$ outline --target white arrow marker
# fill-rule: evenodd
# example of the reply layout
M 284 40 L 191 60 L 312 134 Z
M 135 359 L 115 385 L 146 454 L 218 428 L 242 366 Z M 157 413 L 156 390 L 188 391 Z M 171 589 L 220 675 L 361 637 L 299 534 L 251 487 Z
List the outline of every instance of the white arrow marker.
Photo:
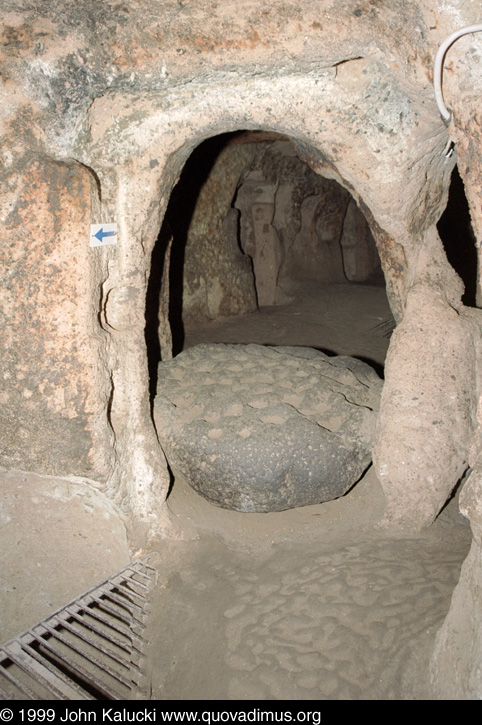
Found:
M 90 247 L 113 245 L 117 244 L 117 224 L 113 223 L 107 224 L 95 224 L 90 226 Z

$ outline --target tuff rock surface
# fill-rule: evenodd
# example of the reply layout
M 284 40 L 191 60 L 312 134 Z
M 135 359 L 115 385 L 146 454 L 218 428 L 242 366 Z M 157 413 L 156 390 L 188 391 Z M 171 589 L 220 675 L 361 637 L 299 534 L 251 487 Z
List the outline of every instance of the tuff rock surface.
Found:
M 417 284 L 456 311 L 461 310 L 461 285 L 447 261 L 434 227 L 445 206 L 454 159 L 442 154 L 451 135 L 461 149 L 461 167 L 476 231 L 480 238 L 479 173 L 480 124 L 478 116 L 480 36 L 462 39 L 448 52 L 444 85 L 447 103 L 454 109 L 453 123 L 446 129 L 433 98 L 432 69 L 437 47 L 453 28 L 479 20 L 473 2 L 452 0 L 434 8 L 429 2 L 318 2 L 310 0 L 243 3 L 243 14 L 232 0 L 199 4 L 142 0 L 133 4 L 94 0 L 82 4 L 61 0 L 40 5 L 21 0 L 4 0 L 0 49 L 2 74 L 0 201 L 2 239 L 0 304 L 8 351 L 0 360 L 0 397 L 7 435 L 0 462 L 54 474 L 78 473 L 103 481 L 133 519 L 152 531 L 160 529 L 159 506 L 169 488 L 169 473 L 152 424 L 149 375 L 145 342 L 146 296 L 154 250 L 171 193 L 191 153 L 206 139 L 240 130 L 281 134 L 292 141 L 297 155 L 317 174 L 335 180 L 349 192 L 368 222 L 380 257 L 392 310 L 398 322 L 405 316 L 408 291 Z M 204 271 L 193 270 L 191 290 L 212 278 L 221 282 L 201 303 L 220 314 L 229 307 L 225 281 L 212 266 L 219 256 L 208 251 Z M 118 246 L 88 249 L 89 223 L 118 223 Z M 386 500 L 399 509 L 401 525 L 410 524 L 404 481 L 383 479 Z M 461 360 L 460 379 L 479 389 L 473 366 Z M 27 343 L 31 319 L 40 331 L 34 363 Z M 442 473 L 439 490 L 448 497 L 455 483 L 452 470 Z M 394 355 L 387 381 L 400 373 L 401 362 Z M 418 340 L 409 338 L 403 350 L 417 354 Z M 308 203 L 302 211 L 301 230 L 312 217 Z M 427 420 L 432 411 L 420 403 L 417 414 Z M 244 269 L 238 268 L 239 289 L 246 290 Z M 392 455 L 379 426 L 380 449 Z M 447 438 L 457 422 L 444 416 Z M 431 498 L 420 474 L 421 498 Z M 59 285 L 52 283 L 54 269 L 58 270 Z M 416 443 L 423 459 L 423 440 Z
M 203 344 L 187 350 L 164 364 L 154 408 L 157 432 L 170 465 L 184 476 L 193 488 L 210 501 L 222 507 L 245 512 L 270 512 L 327 501 L 342 495 L 356 482 L 371 461 L 371 448 L 382 381 L 369 366 L 356 359 L 343 356 L 331 357 L 311 348 L 282 347 L 272 348 L 254 345 Z
M 481 312 L 462 305 L 463 286 L 448 262 L 435 226 L 446 204 L 452 168 L 457 162 L 472 216 L 480 278 L 482 239 L 481 177 L 482 121 L 480 116 L 482 33 L 461 38 L 446 52 L 443 86 L 446 104 L 453 112 L 447 129 L 441 118 L 433 96 L 433 64 L 438 47 L 452 31 L 481 21 L 479 4 L 470 0 L 384 0 L 292 0 L 246 1 L 241 12 L 233 0 L 208 0 L 203 3 L 149 0 L 127 3 L 108 0 L 33 2 L 29 0 L 3 0 L 0 51 L 2 74 L 0 117 L 1 329 L 5 347 L 0 358 L 0 398 L 2 417 L 0 464 L 52 474 L 79 474 L 104 482 L 138 531 L 138 545 L 163 530 L 162 512 L 170 481 L 167 466 L 152 423 L 145 341 L 146 296 L 153 251 L 171 193 L 191 152 L 204 140 L 226 132 L 254 130 L 283 134 L 294 141 L 297 153 L 315 172 L 336 180 L 349 191 L 366 218 L 378 249 L 394 317 L 403 325 L 390 353 L 375 445 L 377 468 L 387 503 L 387 521 L 402 529 L 428 526 L 466 466 L 475 467 L 481 451 Z M 88 224 L 118 223 L 118 246 L 88 249 Z M 456 683 L 472 682 L 466 693 L 481 697 L 480 682 L 465 675 L 481 661 L 462 664 Z M 474 555 L 463 571 L 474 581 L 481 581 Z M 450 344 L 446 352 L 439 327 L 449 324 Z M 476 505 L 465 509 L 475 529 L 479 525 Z M 440 659 L 449 651 L 447 637 L 436 653 Z M 457 145 L 450 159 L 443 152 L 450 140 Z M 441 404 L 435 418 L 431 392 Z M 481 609 L 473 608 L 474 621 L 482 622 Z M 421 314 L 417 300 L 431 308 Z M 430 472 L 431 461 L 437 462 L 435 478 Z M 412 382 L 406 364 L 417 373 Z M 468 355 L 458 353 L 458 340 Z M 433 370 L 443 375 L 438 385 Z

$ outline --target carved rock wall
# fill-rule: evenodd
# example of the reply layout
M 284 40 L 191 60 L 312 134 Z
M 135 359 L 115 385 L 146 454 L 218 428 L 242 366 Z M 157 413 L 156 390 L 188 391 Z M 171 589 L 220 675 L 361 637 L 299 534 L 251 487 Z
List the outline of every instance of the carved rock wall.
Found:
M 474 468 L 461 493 L 459 506 L 462 512 L 471 522 L 473 537 L 471 548 L 462 568 L 459 581 L 454 591 L 449 613 L 437 635 L 434 651 L 431 662 L 431 676 L 437 698 L 451 700 L 455 699 L 480 700 L 482 693 L 482 618 L 481 613 L 482 581 L 482 485 L 480 463 Z
M 334 282 L 349 279 L 365 281 L 375 274 L 380 264 L 375 244 L 366 221 L 347 191 L 335 181 L 315 173 L 297 154 L 296 144 L 288 141 L 278 141 L 260 149 L 251 169 L 246 173 L 236 195 L 235 206 L 241 211 L 240 226 L 241 246 L 252 258 L 260 305 L 275 304 L 282 295 L 283 287 L 289 288 L 292 281 L 311 279 Z
M 185 323 L 206 319 L 212 319 L 250 312 L 257 308 L 251 259 L 243 254 L 238 240 L 238 214 L 232 205 L 239 179 L 244 170 L 250 165 L 254 154 L 254 144 L 234 144 L 223 148 L 222 137 L 208 141 L 203 147 L 198 147 L 188 161 L 179 182 L 174 191 L 166 218 L 174 233 L 171 264 L 176 274 L 175 283 L 182 287 L 182 316 Z
M 97 259 L 88 252 L 89 219 L 96 213 L 97 189 L 92 177 L 80 164 L 73 162 L 56 162 L 41 154 L 24 155 L 23 164 L 5 169 L 2 181 L 2 208 L 8 241 L 0 249 L 1 278 L 0 301 L 3 317 L 0 425 L 0 454 L 3 465 L 52 473 L 69 470 L 91 478 L 104 477 L 108 471 L 109 461 L 108 450 L 113 444 L 108 430 L 106 410 L 110 387 L 101 378 L 101 357 L 107 353 L 101 329 L 96 329 L 94 314 L 97 292 L 95 286 Z
M 477 422 L 477 394 L 472 383 L 477 375 L 476 325 L 470 314 L 455 311 L 443 298 L 427 285 L 419 284 L 410 289 L 404 318 L 393 334 L 385 368 L 386 376 L 378 422 L 378 434 L 373 453 L 374 467 L 386 494 L 385 523 L 417 530 L 432 523 L 470 463 L 470 454 Z
M 0 127 L 2 353 L 0 357 L 2 465 L 93 477 L 108 482 L 108 490 L 132 517 L 132 540 L 140 547 L 170 524 L 162 517 L 170 477 L 152 423 L 144 329 L 151 256 L 171 193 L 191 152 L 206 139 L 226 132 L 260 129 L 294 139 L 298 156 L 315 172 L 338 182 L 351 194 L 368 222 L 378 249 L 393 312 L 400 325 L 390 350 L 375 448 L 376 467 L 386 495 L 388 524 L 404 528 L 428 526 L 465 467 L 476 465 L 480 449 L 480 310 L 468 310 L 461 304 L 462 285 L 448 263 L 435 227 L 444 207 L 454 159 L 442 155 L 449 137 L 456 141 L 460 173 L 465 184 L 480 259 L 482 236 L 481 35 L 463 38 L 447 54 L 443 89 L 454 116 L 447 131 L 433 98 L 432 67 L 438 46 L 453 29 L 480 22 L 477 4 L 467 0 L 426 1 L 317 0 L 247 0 L 242 9 L 232 0 L 186 3 L 143 0 L 130 4 L 104 0 L 33 3 L 3 0 L 0 45 L 2 76 Z M 481 616 L 477 601 L 480 586 L 479 489 L 471 475 L 464 505 L 473 527 L 474 541 L 433 659 L 434 682 L 443 697 L 456 656 L 453 696 L 480 695 L 480 641 L 469 633 L 480 631 Z M 118 245 L 107 249 L 88 249 L 88 225 L 100 222 L 118 223 Z M 261 204 L 255 215 L 263 227 L 270 215 Z M 290 250 L 278 233 L 283 254 Z
M 482 540 L 481 425 L 482 420 L 481 389 L 482 312 L 477 309 L 467 310 L 472 323 L 476 367 L 471 394 L 475 403 L 476 424 L 469 451 L 470 474 L 460 494 L 459 505 L 461 511 L 470 521 L 473 539 L 470 551 L 462 567 L 459 581 L 454 591 L 450 610 L 438 634 L 431 663 L 431 674 L 436 696 L 440 699 L 457 699 L 478 700 L 482 699 L 482 610 L 481 606 L 482 584 Z M 447 53 L 445 64 L 448 68 L 444 75 L 446 104 L 453 110 L 450 126 L 450 136 L 456 143 L 458 167 L 464 183 L 471 216 L 472 225 L 477 241 L 478 273 L 477 306 L 481 304 L 482 179 L 482 117 L 480 113 L 480 97 L 482 90 L 481 60 L 482 56 L 482 33 L 462 37 Z
M 363 215 L 348 192 L 332 179 L 323 178 L 298 157 L 294 142 L 287 140 L 256 141 L 262 134 L 244 134 L 214 138 L 197 148 L 186 164 L 180 181 L 173 192 L 166 217 L 171 228 L 176 227 L 182 254 L 173 260 L 175 275 L 172 285 L 183 286 L 182 316 L 185 323 L 250 312 L 256 307 L 256 302 L 261 306 L 272 305 L 283 299 L 292 282 L 310 279 L 332 282 L 347 280 L 366 281 L 381 276 L 380 262 L 374 239 Z
M 420 338 L 416 328 L 418 294 L 444 312 L 465 347 L 470 336 L 461 299 L 461 285 L 446 259 L 435 225 L 444 207 L 454 160 L 442 156 L 448 135 L 433 98 L 432 69 L 437 46 L 454 27 L 477 21 L 472 3 L 456 0 L 437 6 L 424 2 L 333 2 L 322 5 L 315 1 L 247 3 L 242 17 L 232 0 L 194 4 L 141 0 L 134 5 L 94 1 L 86 7 L 63 0 L 39 8 L 6 0 L 1 50 L 3 75 L 1 179 L 6 189 L 2 219 L 2 250 L 21 314 L 7 311 L 5 325 L 8 354 L 2 357 L 0 375 L 8 381 L 24 343 L 29 319 L 47 319 L 59 300 L 76 297 L 75 309 L 64 302 L 63 312 L 76 334 L 66 334 L 64 323 L 46 323 L 42 329 L 50 344 L 36 345 L 35 366 L 25 350 L 29 370 L 57 371 L 73 382 L 64 385 L 34 371 L 32 396 L 8 384 L 3 390 L 3 412 L 11 431 L 20 405 L 34 418 L 50 420 L 50 449 L 62 451 L 74 436 L 76 454 L 42 456 L 48 435 L 32 424 L 31 455 L 23 439 L 11 434 L 2 462 L 64 473 L 84 471 L 108 481 L 110 493 L 154 531 L 161 526 L 158 514 L 170 483 L 152 423 L 144 333 L 147 289 L 152 253 L 172 190 L 193 150 L 206 139 L 226 132 L 260 129 L 294 139 L 297 155 L 316 172 L 339 183 L 349 192 L 367 220 L 377 246 L 394 315 L 405 327 L 404 346 L 395 344 L 390 358 L 376 444 L 378 469 L 387 499 L 388 520 L 413 526 L 410 489 L 399 472 L 418 462 L 417 484 L 426 526 L 443 497 L 449 495 L 478 424 L 472 413 L 472 397 L 480 391 L 472 358 L 462 361 L 452 388 L 457 402 L 471 391 L 461 419 L 444 416 L 439 441 L 464 440 L 458 464 L 441 471 L 436 505 L 424 472 L 432 454 L 424 453 L 425 439 L 413 441 L 406 418 L 397 465 L 389 444 L 391 409 L 409 411 L 413 385 L 401 385 L 407 360 L 419 360 Z M 468 40 L 452 57 L 455 81 L 448 71 L 445 87 L 458 119 L 449 130 L 460 145 L 460 165 L 479 242 L 481 238 L 479 180 L 480 137 L 477 105 L 463 102 L 478 97 L 476 66 L 480 40 Z M 87 191 L 72 192 L 60 212 L 55 211 L 48 169 L 77 166 L 97 205 L 76 207 Z M 29 204 L 36 216 L 57 223 L 58 287 L 68 280 L 69 295 L 56 294 L 47 271 L 49 231 L 25 227 Z M 99 250 L 87 249 L 86 225 L 98 221 L 118 223 L 118 246 Z M 44 158 L 43 192 L 31 203 L 13 176 L 34 182 L 27 169 L 33 153 Z M 26 296 L 16 256 L 24 241 L 33 261 L 27 265 L 49 293 Z M 443 344 L 424 345 L 426 370 L 439 370 Z M 422 432 L 433 418 L 433 405 L 418 403 L 417 414 Z M 278 233 L 281 251 L 289 257 L 290 247 Z M 411 444 L 418 446 L 419 458 L 408 455 Z M 260 222 L 264 229 L 266 208 L 259 208 Z M 317 219 L 310 207 L 303 219 Z M 383 477 L 385 466 L 399 473 Z

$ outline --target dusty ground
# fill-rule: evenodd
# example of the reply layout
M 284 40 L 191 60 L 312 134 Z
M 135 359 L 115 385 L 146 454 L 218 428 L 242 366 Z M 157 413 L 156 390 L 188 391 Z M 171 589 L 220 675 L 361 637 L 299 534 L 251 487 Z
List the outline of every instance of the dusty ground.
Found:
M 0 470 L 0 644 L 12 638 L 129 563 L 130 559 L 125 528 L 117 510 L 101 492 L 84 481 L 53 478 L 25 472 Z
M 384 335 L 391 330 L 394 324 L 383 285 L 359 284 L 338 284 L 330 285 L 314 282 L 308 282 L 287 290 L 287 302 L 282 305 L 264 308 L 260 311 L 239 317 L 211 322 L 185 331 L 184 348 L 204 342 L 253 343 L 272 345 L 304 345 L 320 349 L 324 352 L 349 355 L 365 360 L 381 373 L 390 339 Z
M 431 697 L 427 668 L 434 637 L 449 607 L 451 595 L 470 542 L 470 531 L 453 503 L 427 534 L 414 538 L 397 538 L 375 528 L 383 509 L 383 493 L 371 470 L 345 498 L 323 504 L 274 514 L 245 514 L 219 509 L 201 499 L 179 478 L 174 486 L 169 506 L 184 530 L 187 540 L 162 544 L 165 563 L 154 598 L 150 628 L 153 699 L 218 700 L 426 699 Z
M 451 595 L 470 544 L 470 527 L 458 511 L 455 497 L 428 532 L 418 537 L 400 538 L 376 527 L 383 510 L 383 493 L 371 469 L 343 499 L 275 514 L 243 514 L 214 507 L 199 496 L 177 476 L 167 504 L 181 537 L 157 542 L 162 562 L 158 586 L 152 598 L 148 657 L 153 699 L 310 700 L 335 699 L 422 699 L 431 697 L 427 666 L 435 634 L 449 608 Z M 0 471 L 0 638 L 5 641 L 125 565 L 129 558 L 125 529 L 119 515 L 100 490 L 83 481 L 54 479 L 18 472 Z M 187 332 L 185 346 L 210 341 L 311 345 L 328 351 L 354 355 L 381 366 L 387 350 L 390 316 L 383 288 L 369 285 L 340 285 L 330 288 L 307 288 L 297 301 L 239 319 L 213 323 Z

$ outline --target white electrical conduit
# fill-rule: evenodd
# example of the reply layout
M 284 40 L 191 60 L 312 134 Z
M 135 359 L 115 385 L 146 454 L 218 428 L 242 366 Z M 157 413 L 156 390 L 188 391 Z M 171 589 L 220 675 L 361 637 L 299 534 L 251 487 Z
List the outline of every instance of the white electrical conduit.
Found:
M 449 35 L 440 46 L 436 55 L 434 66 L 434 90 L 436 102 L 440 113 L 447 126 L 449 125 L 451 119 L 452 113 L 446 106 L 443 99 L 442 88 L 443 63 L 447 50 L 456 40 L 464 35 L 476 32 L 482 31 L 482 23 L 465 27 Z

